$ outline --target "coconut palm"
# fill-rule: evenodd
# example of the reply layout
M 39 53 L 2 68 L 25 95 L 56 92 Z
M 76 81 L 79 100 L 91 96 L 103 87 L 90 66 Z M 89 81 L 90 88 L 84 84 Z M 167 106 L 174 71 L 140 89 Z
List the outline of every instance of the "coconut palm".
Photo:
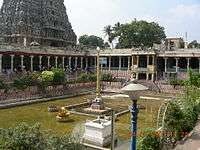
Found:
M 114 38 L 113 30 L 111 25 L 107 25 L 109 26 L 104 27 L 104 32 L 106 37 L 107 35 L 108 39 L 108 40 L 111 45 L 111 48 L 113 48 L 113 41 L 115 37 Z

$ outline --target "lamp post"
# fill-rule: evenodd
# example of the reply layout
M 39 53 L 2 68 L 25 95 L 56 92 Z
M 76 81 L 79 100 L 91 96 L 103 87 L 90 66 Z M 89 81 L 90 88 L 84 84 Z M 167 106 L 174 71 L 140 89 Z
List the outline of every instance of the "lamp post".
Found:
M 101 48 L 97 47 L 97 77 L 96 90 L 96 95 L 99 99 L 100 95 L 100 49 Z
M 137 101 L 140 95 L 143 91 L 148 90 L 148 88 L 140 84 L 138 84 L 132 83 L 128 85 L 121 89 L 121 91 L 128 95 L 129 95 L 129 96 L 133 103 L 131 107 L 130 106 L 131 118 L 131 139 L 130 150 L 136 150 L 136 146 L 137 130 L 137 118 L 138 114 Z

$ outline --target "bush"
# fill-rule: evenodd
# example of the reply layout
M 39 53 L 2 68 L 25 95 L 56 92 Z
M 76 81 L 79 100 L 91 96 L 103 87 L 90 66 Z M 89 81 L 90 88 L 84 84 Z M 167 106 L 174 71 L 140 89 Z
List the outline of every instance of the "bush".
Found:
M 176 79 L 170 79 L 169 83 L 171 84 L 169 85 L 178 86 L 179 85 L 180 86 L 184 86 L 185 85 L 185 81 L 184 80 Z
M 77 81 L 78 82 L 95 82 L 96 80 L 97 79 L 95 74 L 91 74 L 83 73 L 79 75 Z
M 61 69 L 54 68 L 53 70 L 52 68 L 53 76 L 53 84 L 58 85 L 59 84 L 63 84 L 65 81 L 65 72 Z
M 33 74 L 23 75 L 20 77 L 14 80 L 12 86 L 17 89 L 22 90 L 23 90 L 30 86 L 34 86 L 38 84 L 38 79 L 40 75 L 41 74 L 35 73 L 31 73 Z
M 0 89 L 6 89 L 6 85 L 3 80 L 0 79 Z
M 111 82 L 113 81 L 113 77 L 112 74 L 108 73 L 109 74 L 102 74 L 101 79 L 102 81 Z
M 15 79 L 13 82 L 13 87 L 19 90 L 24 90 L 29 86 L 27 86 L 25 81 L 24 81 L 23 77 L 21 78 Z
M 145 136 L 143 137 L 139 140 L 138 149 L 141 150 L 161 150 L 161 146 L 160 137 L 156 134 L 155 130 L 151 129 L 147 129 L 144 131 L 143 132 Z
M 33 125 L 35 126 L 27 126 L 29 125 L 23 123 L 16 127 L 7 129 L 0 129 L 0 149 L 8 150 L 12 149 L 21 150 L 66 150 L 80 150 L 84 149 L 76 139 L 72 137 L 67 135 L 59 137 L 54 135 L 50 132 L 41 131 L 40 129 L 40 125 L 38 124 Z
M 190 70 L 189 73 L 189 80 L 187 82 L 189 86 L 195 86 L 199 88 L 200 88 L 200 74 L 199 73 L 195 73 Z

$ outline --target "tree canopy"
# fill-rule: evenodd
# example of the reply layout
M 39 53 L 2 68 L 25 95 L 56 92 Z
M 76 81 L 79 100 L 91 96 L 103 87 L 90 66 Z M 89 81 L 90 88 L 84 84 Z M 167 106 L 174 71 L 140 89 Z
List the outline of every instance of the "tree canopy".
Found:
M 98 46 L 102 48 L 103 46 L 104 48 L 104 40 L 100 37 L 93 35 L 87 36 L 89 35 L 84 35 L 79 37 L 79 41 L 80 45 L 82 45 L 90 47 L 97 47 Z
M 189 42 L 188 48 L 200 48 L 200 43 L 197 42 L 197 40 L 193 40 L 190 44 Z
M 123 48 L 142 47 L 152 47 L 154 43 L 158 44 L 162 43 L 160 42 L 166 38 L 164 27 L 162 27 L 158 24 L 154 22 L 141 21 L 137 21 L 135 20 L 130 23 L 122 24 L 118 23 L 113 26 L 115 27 L 112 27 L 112 33 L 114 36 L 119 38 L 118 40 L 119 42 L 117 46 L 117 48 Z

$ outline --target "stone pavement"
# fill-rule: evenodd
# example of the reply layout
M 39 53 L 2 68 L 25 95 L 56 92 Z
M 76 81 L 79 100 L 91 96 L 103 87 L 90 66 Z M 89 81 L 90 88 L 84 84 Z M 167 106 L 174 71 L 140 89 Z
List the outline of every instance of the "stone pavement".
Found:
M 198 121 L 196 126 L 192 132 L 191 132 L 189 137 L 184 141 L 183 141 L 179 144 L 176 146 L 174 150 L 200 150 L 200 115 L 199 117 L 199 121 Z

